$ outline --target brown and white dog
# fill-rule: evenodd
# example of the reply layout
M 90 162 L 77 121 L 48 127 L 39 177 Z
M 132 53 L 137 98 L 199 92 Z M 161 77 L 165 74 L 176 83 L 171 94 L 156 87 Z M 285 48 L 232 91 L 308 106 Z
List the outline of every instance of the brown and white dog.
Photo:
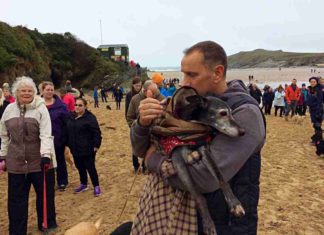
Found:
M 99 228 L 101 224 L 102 220 L 102 217 L 95 222 L 96 223 L 88 222 L 81 222 L 69 229 L 63 234 L 65 235 L 99 235 Z

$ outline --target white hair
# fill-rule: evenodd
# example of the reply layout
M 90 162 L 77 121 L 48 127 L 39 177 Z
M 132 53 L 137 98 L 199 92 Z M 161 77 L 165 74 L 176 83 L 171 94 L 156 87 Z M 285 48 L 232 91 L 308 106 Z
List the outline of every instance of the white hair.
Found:
M 3 103 L 5 99 L 3 93 L 2 89 L 0 87 L 0 107 L 3 106 Z
M 15 98 L 17 98 L 17 92 L 20 88 L 24 86 L 28 86 L 32 87 L 34 91 L 34 95 L 38 94 L 37 93 L 37 89 L 36 86 L 34 82 L 30 77 L 23 76 L 21 77 L 17 77 L 15 82 L 14 83 L 12 87 L 12 93 Z

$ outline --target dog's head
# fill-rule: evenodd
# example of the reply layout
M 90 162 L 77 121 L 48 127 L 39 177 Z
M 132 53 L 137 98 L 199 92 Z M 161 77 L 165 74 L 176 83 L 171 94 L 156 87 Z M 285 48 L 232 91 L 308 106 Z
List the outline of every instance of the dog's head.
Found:
M 176 117 L 187 121 L 191 121 L 203 124 L 208 125 L 229 136 L 239 136 L 244 135 L 244 131 L 234 120 L 231 114 L 231 111 L 227 104 L 222 100 L 216 97 L 211 96 L 203 97 L 198 94 L 196 90 L 190 87 L 181 87 L 177 92 L 172 99 L 172 103 L 173 113 Z
M 98 232 L 102 220 L 100 217 L 95 223 L 87 222 L 81 222 L 78 224 L 74 226 L 65 232 L 64 235 L 77 235 L 81 234 L 86 235 L 96 235 L 100 234 Z

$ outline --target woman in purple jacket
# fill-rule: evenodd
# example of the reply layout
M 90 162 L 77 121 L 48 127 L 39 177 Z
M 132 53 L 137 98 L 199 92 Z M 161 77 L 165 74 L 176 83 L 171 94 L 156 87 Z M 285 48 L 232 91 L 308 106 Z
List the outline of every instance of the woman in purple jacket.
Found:
M 50 115 L 52 126 L 52 134 L 54 137 L 54 146 L 56 155 L 57 163 L 57 169 L 56 167 L 58 189 L 61 191 L 65 191 L 66 187 L 68 184 L 68 175 L 64 153 L 65 146 L 66 124 L 66 119 L 69 114 L 66 106 L 57 95 L 54 94 L 54 86 L 52 82 L 46 81 L 42 83 L 42 92 L 45 103 Z

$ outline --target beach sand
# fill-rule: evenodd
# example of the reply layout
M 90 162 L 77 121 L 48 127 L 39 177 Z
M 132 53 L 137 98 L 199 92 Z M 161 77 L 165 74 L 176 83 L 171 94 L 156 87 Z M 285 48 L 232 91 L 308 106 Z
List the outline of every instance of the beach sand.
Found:
M 277 82 L 290 83 L 293 78 L 297 79 L 299 81 L 308 81 L 309 78 L 313 76 L 320 76 L 324 77 L 324 68 L 316 68 L 316 73 L 311 73 L 311 67 L 296 67 L 294 68 L 281 68 L 281 71 L 277 68 L 262 68 L 240 69 L 231 69 L 227 71 L 227 80 L 242 79 L 245 83 L 249 82 L 249 76 L 253 74 L 254 82 L 262 84 L 262 83 L 273 82 Z M 162 71 L 165 78 L 179 78 L 180 80 L 183 78 L 183 74 L 178 71 Z M 153 71 L 148 73 L 150 78 L 153 72 Z
M 286 122 L 280 117 L 268 116 L 267 121 L 267 141 L 262 153 L 261 194 L 260 194 L 258 234 L 323 234 L 324 230 L 323 220 L 324 216 L 324 180 L 323 176 L 324 168 L 324 158 L 316 157 L 315 148 L 309 144 L 312 131 L 309 116 L 302 125 L 298 125 L 291 121 Z M 115 106 L 110 97 L 109 102 L 113 110 L 106 110 L 105 105 L 100 102 L 100 109 L 94 109 L 90 103 L 90 109 L 98 117 L 103 137 L 102 145 L 97 155 L 96 163 L 103 194 L 99 197 L 94 198 L 92 185 L 88 191 L 75 195 L 72 190 L 80 184 L 76 169 L 68 167 L 70 184 L 65 192 L 56 191 L 56 203 L 58 228 L 55 234 L 64 234 L 65 230 L 82 221 L 95 222 L 99 217 L 103 217 L 103 223 L 100 228 L 100 234 L 108 234 L 121 223 L 132 219 L 137 210 L 139 197 L 146 175 L 140 174 L 135 178 L 133 171 L 129 138 L 129 130 L 124 117 L 124 103 L 122 103 L 122 110 L 115 110 Z M 0 235 L 8 234 L 7 201 L 7 174 L 0 176 Z M 42 234 L 37 231 L 35 204 L 35 192 L 31 189 L 29 204 L 29 213 L 28 234 Z M 113 127 L 117 130 L 110 129 L 106 127 Z M 122 209 L 127 201 L 126 208 Z

